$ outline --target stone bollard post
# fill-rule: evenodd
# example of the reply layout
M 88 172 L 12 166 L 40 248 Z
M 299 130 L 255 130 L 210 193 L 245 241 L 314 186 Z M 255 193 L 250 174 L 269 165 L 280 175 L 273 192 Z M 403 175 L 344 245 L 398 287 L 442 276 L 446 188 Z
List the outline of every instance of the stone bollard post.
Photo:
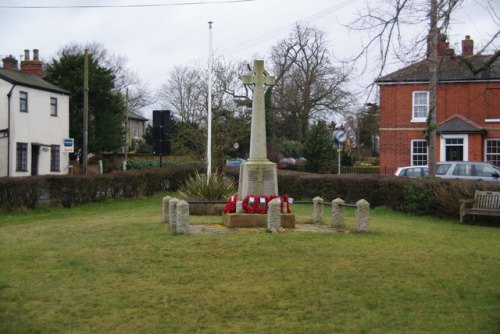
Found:
M 244 213 L 243 202 L 243 201 L 238 200 L 236 203 L 236 213 Z
M 177 203 L 180 201 L 176 198 L 172 198 L 169 202 L 169 220 L 170 228 L 174 230 L 176 230 L 177 210 Z
M 340 198 L 336 198 L 331 202 L 332 208 L 331 225 L 332 227 L 341 228 L 345 227 L 344 215 L 343 210 L 342 204 L 345 204 L 345 201 Z
M 313 200 L 313 223 L 316 224 L 321 224 L 324 222 L 323 213 L 323 205 L 324 201 L 323 199 L 319 197 L 315 197 Z
M 165 196 L 162 200 L 162 214 L 163 216 L 162 221 L 164 224 L 168 224 L 169 222 L 169 201 L 173 198 L 169 196 Z
M 357 206 L 355 217 L 356 215 L 356 232 L 368 232 L 369 222 L 369 215 L 370 205 L 366 200 L 362 199 L 357 202 L 356 203 L 356 208 Z
M 177 203 L 176 212 L 177 217 L 176 222 L 176 232 L 180 234 L 189 234 L 189 205 L 186 201 L 182 200 Z
M 280 232 L 281 230 L 281 202 L 279 198 L 275 198 L 268 203 L 267 222 L 267 228 L 269 231 L 273 231 Z

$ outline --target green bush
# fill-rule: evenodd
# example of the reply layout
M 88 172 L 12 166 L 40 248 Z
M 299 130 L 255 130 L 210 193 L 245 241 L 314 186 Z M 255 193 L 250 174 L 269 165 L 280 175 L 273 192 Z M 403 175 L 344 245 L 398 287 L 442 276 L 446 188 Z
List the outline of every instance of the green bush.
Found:
M 131 171 L 93 176 L 56 176 L 13 178 L 0 178 L 0 208 L 7 210 L 22 208 L 34 208 L 43 202 L 70 207 L 76 204 L 95 202 L 113 198 L 135 198 L 143 196 L 148 196 L 163 190 L 177 191 L 187 178 L 199 170 L 197 165 L 184 165 L 180 166 L 142 171 Z
M 232 179 L 221 174 L 213 173 L 207 181 L 207 175 L 201 175 L 196 171 L 195 174 L 187 179 L 185 184 L 180 188 L 179 192 L 182 197 L 186 199 L 211 200 L 224 200 L 228 198 L 236 192 L 236 184 Z

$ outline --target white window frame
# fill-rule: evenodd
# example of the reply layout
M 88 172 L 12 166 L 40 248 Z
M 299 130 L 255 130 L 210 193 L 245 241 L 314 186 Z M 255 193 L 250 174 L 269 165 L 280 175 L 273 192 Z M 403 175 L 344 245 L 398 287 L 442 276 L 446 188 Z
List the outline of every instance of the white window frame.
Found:
M 412 140 L 411 141 L 411 148 L 410 146 L 411 154 L 411 166 L 423 166 L 427 165 L 428 149 L 426 140 L 422 139 L 414 139 Z M 417 165 L 415 164 L 414 155 L 421 155 L 423 156 L 425 154 L 415 154 L 414 151 L 414 144 L 418 142 L 424 142 L 425 144 L 426 150 L 425 155 L 426 159 L 425 157 L 426 164 L 419 164 Z
M 442 135 L 440 141 L 440 161 L 446 161 L 446 139 L 463 139 L 463 161 L 469 161 L 468 151 L 469 151 L 468 135 L 457 135 L 453 134 L 455 135 Z
M 416 91 L 412 92 L 412 117 L 411 122 L 426 122 L 429 111 L 429 92 L 427 91 Z M 426 104 L 417 104 L 416 101 L 416 96 L 417 94 L 421 94 L 423 93 L 427 94 L 426 95 Z M 425 117 L 419 116 L 415 116 L 416 112 L 416 107 L 421 107 L 424 106 L 427 108 Z
M 492 155 L 497 156 L 499 161 L 500 161 L 500 152 L 496 153 L 488 153 L 488 142 L 495 141 L 499 142 L 498 143 L 499 148 L 500 146 L 500 138 L 488 138 L 490 139 L 485 139 L 484 148 L 484 161 L 489 162 L 495 165 L 491 160 L 488 160 L 488 155 Z M 497 164 L 497 166 L 500 166 L 500 164 Z

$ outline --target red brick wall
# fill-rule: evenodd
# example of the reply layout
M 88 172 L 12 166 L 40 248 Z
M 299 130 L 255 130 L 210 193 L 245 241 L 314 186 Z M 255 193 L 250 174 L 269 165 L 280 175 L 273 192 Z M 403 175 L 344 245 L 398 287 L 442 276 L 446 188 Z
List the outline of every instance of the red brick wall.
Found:
M 428 90 L 428 84 L 411 84 L 407 85 L 388 85 L 380 87 L 380 166 L 392 168 L 411 165 L 411 155 L 410 148 L 412 139 L 423 139 L 424 122 L 416 123 L 411 123 L 412 113 L 412 92 Z M 469 135 L 469 160 L 484 160 L 484 140 L 488 138 L 500 138 L 500 123 L 486 123 L 485 119 L 496 115 L 496 109 L 491 107 L 497 102 L 497 94 L 500 90 L 500 83 L 464 83 L 460 84 L 441 84 L 438 89 L 437 122 L 440 123 L 459 113 L 480 126 L 487 128 L 488 133 L 484 137 L 478 134 Z M 439 137 L 437 137 L 436 157 L 438 162 L 440 156 Z M 500 110 L 498 110 L 498 117 L 493 118 L 500 118 Z

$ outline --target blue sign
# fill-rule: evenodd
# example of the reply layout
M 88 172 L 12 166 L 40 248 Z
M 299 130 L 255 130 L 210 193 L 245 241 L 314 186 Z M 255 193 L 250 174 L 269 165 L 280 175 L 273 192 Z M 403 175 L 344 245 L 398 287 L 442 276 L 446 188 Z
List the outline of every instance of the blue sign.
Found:
M 73 153 L 74 151 L 74 138 L 64 138 L 63 141 L 63 152 L 66 153 Z

